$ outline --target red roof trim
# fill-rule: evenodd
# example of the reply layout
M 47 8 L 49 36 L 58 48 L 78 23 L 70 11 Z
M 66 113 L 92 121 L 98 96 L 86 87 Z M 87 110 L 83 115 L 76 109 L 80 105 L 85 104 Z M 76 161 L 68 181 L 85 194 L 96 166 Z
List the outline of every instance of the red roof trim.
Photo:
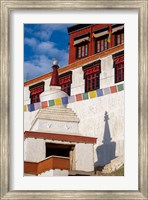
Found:
M 66 141 L 73 142 L 86 143 L 90 143 L 95 144 L 97 139 L 97 138 L 90 137 L 80 136 L 65 134 L 61 134 L 49 133 L 39 132 L 29 131 L 25 131 L 24 136 L 25 140 L 27 138 L 35 138 L 46 139 L 55 140 Z

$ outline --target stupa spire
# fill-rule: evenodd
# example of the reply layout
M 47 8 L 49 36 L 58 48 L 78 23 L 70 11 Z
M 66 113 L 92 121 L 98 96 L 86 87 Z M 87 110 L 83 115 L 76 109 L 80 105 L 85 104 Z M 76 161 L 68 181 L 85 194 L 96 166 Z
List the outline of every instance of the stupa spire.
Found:
M 53 62 L 53 66 L 52 67 L 53 71 L 51 80 L 50 85 L 51 86 L 60 86 L 58 72 L 59 65 L 58 67 L 58 61 L 54 59 Z

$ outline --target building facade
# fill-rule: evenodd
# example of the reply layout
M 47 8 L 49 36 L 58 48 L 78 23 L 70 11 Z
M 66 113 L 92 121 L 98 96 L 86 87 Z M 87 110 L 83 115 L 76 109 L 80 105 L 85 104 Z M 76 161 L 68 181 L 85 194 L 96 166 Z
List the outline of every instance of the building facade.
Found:
M 69 175 L 83 173 L 93 173 L 97 168 L 102 167 L 109 163 L 114 159 L 118 157 L 124 156 L 124 24 L 78 24 L 68 28 L 69 40 L 69 65 L 58 69 L 58 63 L 54 60 L 53 67 L 53 71 L 31 80 L 24 83 L 24 161 L 25 174 L 32 174 L 40 176 Z

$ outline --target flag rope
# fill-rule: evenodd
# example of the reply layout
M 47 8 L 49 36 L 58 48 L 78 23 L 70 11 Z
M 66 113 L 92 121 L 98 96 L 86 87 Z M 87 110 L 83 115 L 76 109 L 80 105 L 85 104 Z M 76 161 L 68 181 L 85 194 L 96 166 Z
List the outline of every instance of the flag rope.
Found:
M 124 90 L 124 84 L 118 84 L 120 85 L 116 85 L 108 87 L 101 89 L 99 89 L 91 91 L 85 93 L 75 94 L 77 95 L 68 96 L 60 98 L 50 100 L 42 102 L 39 102 L 31 104 L 25 104 L 24 107 L 24 112 L 30 111 L 28 112 L 30 112 L 41 109 L 53 106 L 65 105 L 76 102 L 84 100 L 92 99 L 98 97 L 104 96 L 110 94 L 116 93 L 121 91 Z

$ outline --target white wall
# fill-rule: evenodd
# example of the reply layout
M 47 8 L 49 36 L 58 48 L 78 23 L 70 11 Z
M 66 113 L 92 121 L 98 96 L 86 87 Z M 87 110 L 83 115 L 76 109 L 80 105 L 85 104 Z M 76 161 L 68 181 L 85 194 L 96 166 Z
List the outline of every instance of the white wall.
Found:
M 62 145 L 66 144 L 75 145 L 73 155 L 73 161 L 75 161 L 74 168 L 73 170 L 92 171 L 94 170 L 94 166 L 93 153 L 94 155 L 93 148 L 93 144 L 83 143 L 74 143 L 69 142 L 57 141 L 48 140 L 31 138 L 26 138 L 24 144 L 24 160 L 27 161 L 38 162 L 46 158 L 46 145 L 45 145 L 48 141 L 49 143 L 64 144 Z M 46 173 L 45 174 L 43 172 L 42 176 L 46 175 Z M 50 174 L 51 172 L 50 170 L 48 173 Z
M 103 88 L 108 87 L 114 85 L 114 74 L 113 61 L 112 56 L 108 56 L 102 59 L 101 60 L 101 66 L 100 81 L 100 88 Z
M 45 153 L 45 143 L 44 139 L 27 138 L 26 138 L 24 142 L 24 159 L 25 161 L 38 162 L 44 159 L 45 159 L 46 156 L 45 155 L 46 151 Z
M 49 120 L 41 119 L 37 119 L 36 123 L 34 125 L 31 129 L 31 131 L 36 131 L 51 132 L 63 134 L 69 133 L 70 134 L 74 134 L 78 135 L 78 123 L 74 122 L 59 121 Z
M 72 71 L 72 78 L 71 91 L 71 95 L 73 95 L 77 94 L 82 93 L 84 92 L 84 88 L 85 80 L 83 79 L 84 73 L 82 69 L 82 67 L 78 67 L 80 68 L 77 68 L 73 70 Z
M 35 119 L 35 117 L 39 111 L 40 110 L 35 110 L 37 111 L 29 112 L 24 112 L 24 131 L 29 131 L 31 128 Z
M 105 136 L 110 134 L 110 147 L 110 151 L 114 150 L 115 152 L 115 156 L 124 155 L 124 91 L 122 91 L 117 93 L 111 94 L 105 96 L 99 97 L 93 99 L 81 101 L 69 104 L 68 107 L 72 108 L 74 112 L 76 112 L 79 119 L 80 119 L 79 128 L 80 135 L 88 136 L 97 138 L 97 144 L 95 145 L 94 158 L 94 162 L 97 162 L 98 158 L 98 153 L 97 151 L 98 147 L 104 144 L 103 142 L 104 138 L 109 137 L 109 136 Z M 105 115 L 106 111 L 109 119 L 105 121 Z M 115 151 L 113 145 L 112 147 L 112 142 L 115 142 Z M 105 143 L 109 141 L 104 141 Z
M 107 151 L 103 150 L 106 145 L 106 149 L 112 153 L 109 154 L 111 159 L 114 156 L 124 155 L 124 91 L 122 91 L 117 93 L 105 95 L 106 96 L 98 97 L 93 99 L 81 101 L 69 104 L 68 103 L 68 107 L 72 109 L 77 115 L 80 120 L 79 127 L 79 131 L 80 135 L 88 136 L 93 137 L 97 137 L 97 143 L 94 147 L 94 163 L 97 167 L 97 165 L 102 165 L 110 160 L 107 155 Z M 115 85 L 114 80 L 114 71 L 113 64 L 112 55 L 111 55 L 101 59 L 100 88 L 104 88 Z M 72 76 L 71 95 L 82 93 L 84 92 L 84 77 L 83 79 L 84 74 L 81 66 L 78 68 L 73 70 Z M 36 111 L 31 114 L 24 114 L 25 118 L 25 125 L 24 123 L 25 130 L 29 129 L 31 123 Z M 46 90 L 49 86 L 50 81 L 46 79 L 45 84 L 45 88 Z M 105 135 L 110 135 L 110 140 L 104 143 L 103 141 L 107 136 Z M 106 111 L 108 116 L 108 120 L 104 121 Z M 100 157 L 102 151 L 102 155 L 106 156 L 106 160 Z M 28 94 L 27 91 L 28 86 L 25 90 L 26 98 Z M 74 126 L 72 130 L 75 130 Z
M 27 87 L 24 87 L 24 104 L 30 104 L 30 95 L 29 86 L 25 86 Z
M 93 152 L 93 144 L 78 143 L 75 147 L 75 158 L 76 170 L 88 171 L 89 172 L 94 170 Z

